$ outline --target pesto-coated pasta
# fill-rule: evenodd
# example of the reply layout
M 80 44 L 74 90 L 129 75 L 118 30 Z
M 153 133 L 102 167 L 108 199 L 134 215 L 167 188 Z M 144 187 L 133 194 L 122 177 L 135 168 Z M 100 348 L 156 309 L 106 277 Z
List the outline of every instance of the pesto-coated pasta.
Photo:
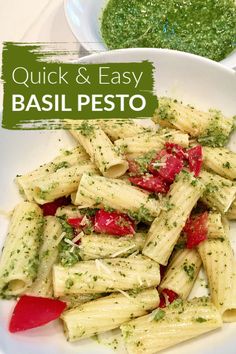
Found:
M 100 127 L 87 122 L 88 121 L 83 121 L 79 124 L 77 121 L 76 126 L 76 130 L 71 131 L 72 135 L 77 139 L 84 148 L 89 155 L 91 159 L 95 164 L 100 171 L 104 176 L 114 178 L 122 176 L 128 168 L 128 164 L 126 160 L 121 156 L 123 155 L 118 154 L 114 146 L 108 137 Z
M 0 293 L 6 296 L 15 295 L 19 295 L 26 291 L 32 284 L 37 275 L 38 263 L 38 251 L 39 251 L 43 222 L 42 211 L 36 204 L 28 202 L 22 202 L 16 206 L 16 207 L 11 218 L 9 228 L 0 261 Z
M 188 147 L 189 143 L 188 135 L 176 130 L 170 129 L 163 129 L 156 132 L 148 132 L 140 134 L 130 137 L 117 140 L 114 143 L 121 152 L 126 154 L 130 157 L 136 157 L 142 155 L 151 151 L 160 151 L 164 146 L 165 142 L 170 141 L 174 143 L 178 144 L 184 147 Z
M 109 207 L 124 212 L 132 213 L 136 217 L 138 217 L 143 220 L 150 221 L 159 214 L 160 210 L 159 202 L 155 199 L 149 197 L 149 194 L 140 189 L 130 185 L 130 184 L 125 181 L 97 176 L 95 175 L 91 176 L 85 173 L 82 177 L 79 186 L 74 203 L 77 205 L 87 207 Z
M 153 120 L 162 126 L 166 127 L 174 127 L 184 132 L 189 134 L 193 137 L 198 137 L 198 141 L 204 145 L 217 146 L 221 146 L 225 145 L 233 128 L 233 118 L 226 118 L 220 111 L 210 110 L 207 112 L 201 111 L 190 105 L 185 105 L 182 103 L 167 97 L 159 98 L 159 106 L 154 115 Z
M 137 251 L 141 251 L 145 242 L 146 234 L 140 233 L 136 233 L 133 237 L 127 236 L 122 238 L 115 236 L 103 234 L 97 234 L 85 235 L 81 237 L 81 241 L 79 246 L 80 250 L 80 255 L 83 260 L 87 260 L 107 258 L 127 257 L 129 255 Z
M 187 220 L 194 206 L 203 193 L 204 189 L 202 183 L 191 174 L 185 171 L 183 171 L 178 175 L 169 192 L 164 200 L 165 201 L 164 210 L 162 210 L 158 218 L 155 219 L 152 224 L 147 236 L 147 240 L 143 249 L 143 254 L 149 257 L 162 265 L 166 265 L 174 247 Z
M 206 188 L 204 193 L 202 197 L 202 201 L 207 205 L 213 209 L 217 209 L 219 211 L 223 214 L 227 211 L 235 198 L 236 192 L 236 183 L 229 180 L 218 175 L 205 171 L 201 171 L 200 176 L 199 176 Z
M 168 267 L 160 284 L 159 288 L 160 290 L 167 289 L 174 291 L 180 297 L 186 300 L 194 284 L 200 270 L 202 263 L 201 259 L 198 253 L 195 249 L 184 249 L 182 250 L 178 250 L 174 255 Z
M 204 164 L 205 168 L 210 170 L 221 176 L 229 179 L 230 180 L 235 180 L 236 178 L 236 153 L 235 153 L 231 151 L 227 148 L 218 148 L 204 147 L 203 150 Z
M 121 326 L 122 334 L 129 354 L 153 354 L 167 348 L 218 328 L 222 326 L 222 319 L 216 307 L 207 298 L 201 297 L 203 298 L 196 298 L 190 301 L 177 300 L 167 307 L 166 308 L 154 310 L 151 314 L 137 318 Z
M 235 199 L 228 210 L 226 214 L 226 217 L 230 220 L 236 220 L 236 199 Z
M 32 286 L 28 292 L 37 296 L 48 296 L 48 290 L 52 285 L 52 280 L 51 273 L 53 264 L 56 262 L 58 254 L 58 245 L 62 238 L 64 234 L 62 230 L 61 224 L 56 217 L 52 216 L 45 217 L 44 229 L 42 237 L 42 244 L 39 251 L 39 266 L 38 268 L 37 277 Z
M 60 265 L 55 265 L 53 268 L 53 278 L 54 296 L 61 296 L 69 294 L 113 292 L 120 290 L 130 290 L 136 288 L 145 288 L 159 285 L 160 277 L 159 265 L 155 262 L 143 256 L 139 255 L 131 258 L 120 258 L 95 260 L 80 262 L 71 267 L 64 267 Z
M 232 313 L 231 321 L 236 321 L 236 309 L 232 309 L 232 302 L 232 298 L 234 291 L 235 274 L 233 252 L 230 244 L 228 239 L 208 239 L 200 244 L 198 248 L 207 276 L 210 289 L 211 297 L 212 301 L 218 309 L 222 316 L 224 321 L 224 313 L 228 313 L 229 310 L 234 310 L 234 320 Z
M 54 200 L 63 196 L 66 196 L 77 190 L 81 177 L 84 172 L 93 173 L 97 172 L 96 168 L 94 164 L 89 162 L 85 162 L 84 164 L 78 165 L 73 166 L 68 168 L 63 168 L 45 177 L 45 176 L 41 177 L 35 181 L 32 185 L 33 189 L 33 196 L 35 201 L 39 204 L 43 204 Z
M 46 178 L 51 174 L 61 169 L 61 168 L 70 167 L 81 163 L 89 160 L 89 156 L 81 146 L 78 146 L 70 150 L 66 150 L 63 152 L 49 163 L 44 164 L 35 170 L 21 176 L 16 176 L 16 182 L 18 185 L 20 190 L 28 201 L 33 201 L 33 189 L 32 184 L 33 186 L 35 180 L 45 177 Z
M 129 320 L 146 314 L 157 307 L 159 304 L 159 296 L 156 289 L 147 289 L 137 293 L 131 291 L 126 293 L 118 294 L 114 294 L 92 301 L 63 313 L 61 317 L 63 321 L 66 336 L 69 341 L 74 341 L 89 337 L 118 327 L 123 323 Z

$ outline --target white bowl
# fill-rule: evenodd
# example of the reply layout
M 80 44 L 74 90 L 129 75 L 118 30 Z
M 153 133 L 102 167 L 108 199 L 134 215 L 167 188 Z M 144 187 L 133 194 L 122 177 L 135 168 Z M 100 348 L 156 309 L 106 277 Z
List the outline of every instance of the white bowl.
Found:
M 75 36 L 84 48 L 89 52 L 97 52 L 104 51 L 108 50 L 108 49 L 101 36 L 100 29 L 100 20 L 102 12 L 105 7 L 108 0 L 64 0 L 65 13 L 69 24 L 71 29 Z M 236 50 L 227 57 L 221 62 L 230 67 L 236 67 Z
M 124 50 L 111 51 L 85 57 L 80 62 L 100 63 L 142 61 L 149 60 L 153 62 L 155 67 L 155 88 L 158 95 L 167 95 L 181 99 L 188 103 L 196 105 L 203 109 L 214 108 L 220 109 L 227 115 L 236 115 L 236 73 L 220 64 L 204 58 L 190 54 L 162 49 L 126 49 Z M 72 140 L 66 131 L 11 131 L 0 128 L 1 139 L 0 160 L 1 169 L 0 188 L 1 197 L 0 204 L 0 209 L 11 210 L 19 200 L 19 195 L 12 179 L 18 174 L 25 173 L 48 161 L 59 153 L 60 148 L 68 148 L 72 146 Z M 0 330 L 1 334 L 0 347 L 0 354 L 43 354 L 47 353 L 54 354 L 108 354 L 114 353 L 109 347 L 99 346 L 94 340 L 85 340 L 74 343 L 67 343 L 58 322 L 51 323 L 46 326 L 17 334 L 10 334 L 7 329 L 8 323 L 13 306 L 12 302 L 0 301 Z M 218 330 L 164 351 L 167 354 L 220 354 L 224 353 L 235 354 L 235 341 L 236 323 L 223 326 L 223 330 Z M 8 221 L 0 212 L 0 247 L 1 247 L 6 233 Z M 192 296 L 202 295 L 202 287 L 198 285 L 194 289 Z M 236 133 L 231 140 L 231 147 L 236 153 Z M 236 234 L 236 225 L 232 223 L 231 237 Z M 125 354 L 125 349 L 119 349 L 115 354 Z M 236 251 L 236 243 L 233 247 Z

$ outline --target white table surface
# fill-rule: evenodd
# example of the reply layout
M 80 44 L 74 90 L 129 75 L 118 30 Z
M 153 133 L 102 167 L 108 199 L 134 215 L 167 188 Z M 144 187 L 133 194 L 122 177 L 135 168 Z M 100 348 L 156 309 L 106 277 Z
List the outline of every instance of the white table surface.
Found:
M 65 17 L 64 10 L 64 0 L 0 0 L 0 56 L 2 52 L 2 41 L 37 42 L 75 42 L 77 41 L 70 29 Z M 0 91 L 0 106 L 2 102 L 2 85 Z M 77 44 L 78 50 L 79 52 L 79 44 Z

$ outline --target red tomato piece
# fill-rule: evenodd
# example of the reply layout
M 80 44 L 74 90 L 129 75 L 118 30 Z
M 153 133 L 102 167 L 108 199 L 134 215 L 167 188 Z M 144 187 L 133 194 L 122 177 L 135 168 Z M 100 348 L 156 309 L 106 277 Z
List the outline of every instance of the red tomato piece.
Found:
M 56 212 L 58 207 L 62 207 L 61 206 L 70 204 L 71 200 L 69 199 L 71 198 L 61 197 L 52 202 L 46 203 L 42 205 L 41 206 L 42 211 L 43 209 L 43 214 L 44 216 L 55 215 Z
M 58 300 L 47 298 L 24 295 L 19 299 L 16 305 L 13 312 L 10 322 L 9 327 L 9 331 L 13 333 L 30 329 L 41 326 L 60 317 L 61 313 L 65 310 L 66 306 L 65 302 Z
M 187 246 L 185 246 L 189 249 L 191 249 L 197 246 L 202 242 L 207 239 L 207 234 L 208 230 L 207 226 L 208 216 L 208 212 L 205 212 L 201 214 L 194 218 L 189 218 L 183 230 L 186 233 L 187 237 Z
M 165 147 L 167 152 L 177 157 L 182 160 L 188 159 L 187 158 L 187 156 L 186 149 L 185 149 L 179 145 L 174 143 L 167 142 L 166 144 L 165 142 Z
M 118 236 L 122 236 L 135 233 L 135 225 L 133 221 L 129 217 L 129 216 L 123 213 L 117 212 L 116 211 L 108 212 L 102 209 L 96 212 L 95 217 L 95 221 L 94 228 L 95 232 L 101 233 L 105 233 Z
M 161 176 L 145 175 L 144 176 L 138 177 L 130 177 L 129 180 L 132 183 L 146 190 L 157 193 L 164 193 L 164 194 L 168 192 L 169 188 L 168 184 L 165 182 Z
M 163 289 L 160 295 L 160 300 L 159 307 L 162 308 L 163 308 L 170 304 L 174 301 L 179 297 L 175 292 L 169 289 Z
M 79 217 L 77 218 L 69 218 L 68 217 L 67 222 L 70 226 L 74 228 L 78 228 L 81 227 L 81 222 L 83 219 L 83 217 Z
M 149 166 L 149 172 L 150 172 L 155 175 L 159 175 L 163 177 L 164 180 L 170 183 L 174 181 L 176 175 L 182 170 L 183 166 L 183 161 L 180 159 L 170 154 L 165 150 L 162 150 L 151 162 Z
M 194 172 L 195 177 L 199 177 L 198 176 L 201 170 L 203 161 L 203 157 L 202 146 L 200 145 L 198 145 L 188 150 L 188 158 L 189 168 L 191 172 Z

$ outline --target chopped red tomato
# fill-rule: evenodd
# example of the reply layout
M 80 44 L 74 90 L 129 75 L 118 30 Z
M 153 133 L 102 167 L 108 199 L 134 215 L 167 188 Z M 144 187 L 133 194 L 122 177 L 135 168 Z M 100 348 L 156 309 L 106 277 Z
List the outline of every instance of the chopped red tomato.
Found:
M 168 142 L 165 145 L 166 150 L 168 153 L 173 155 L 177 157 L 182 160 L 188 159 L 187 158 L 186 150 L 184 148 L 177 144 Z
M 68 217 L 67 222 L 71 227 L 76 228 L 80 228 L 81 226 L 81 221 L 82 221 L 84 217 L 79 217 L 77 218 L 69 218 Z
M 13 333 L 30 329 L 41 326 L 60 317 L 61 313 L 65 310 L 66 306 L 65 302 L 58 300 L 47 298 L 24 295 L 19 299 L 16 305 L 13 312 L 10 322 L 9 327 L 9 331 Z
M 135 227 L 134 223 L 129 217 L 129 216 L 123 213 L 117 212 L 116 211 L 108 212 L 102 209 L 96 212 L 95 217 L 95 223 L 94 228 L 95 232 L 101 233 L 105 233 L 113 235 L 122 236 L 135 233 Z
M 189 218 L 183 230 L 186 233 L 187 237 L 187 248 L 190 249 L 195 247 L 202 242 L 207 239 L 207 230 L 208 232 L 207 226 L 208 216 L 208 212 L 205 212 L 193 218 Z
M 163 308 L 170 304 L 178 298 L 178 294 L 177 294 L 173 291 L 169 289 L 163 289 L 160 295 L 160 302 L 159 307 Z
M 195 177 L 198 177 L 199 173 L 200 173 L 203 161 L 203 157 L 202 146 L 200 145 L 198 145 L 188 150 L 188 158 L 189 168 L 191 172 L 194 172 Z
M 183 166 L 183 161 L 180 159 L 170 154 L 165 150 L 162 150 L 151 162 L 149 166 L 149 172 L 155 175 L 159 175 L 163 177 L 164 180 L 171 183 L 174 181 L 176 175 L 182 170 Z
M 41 204 L 42 211 L 43 209 L 43 214 L 44 216 L 55 215 L 56 212 L 58 207 L 62 207 L 61 206 L 70 204 L 71 200 L 69 199 L 71 198 L 61 197 L 52 202 L 46 203 L 42 205 Z
M 146 190 L 157 193 L 167 193 L 169 189 L 169 187 L 167 183 L 165 182 L 161 176 L 145 175 L 144 176 L 138 177 L 130 177 L 129 180 L 132 183 Z

